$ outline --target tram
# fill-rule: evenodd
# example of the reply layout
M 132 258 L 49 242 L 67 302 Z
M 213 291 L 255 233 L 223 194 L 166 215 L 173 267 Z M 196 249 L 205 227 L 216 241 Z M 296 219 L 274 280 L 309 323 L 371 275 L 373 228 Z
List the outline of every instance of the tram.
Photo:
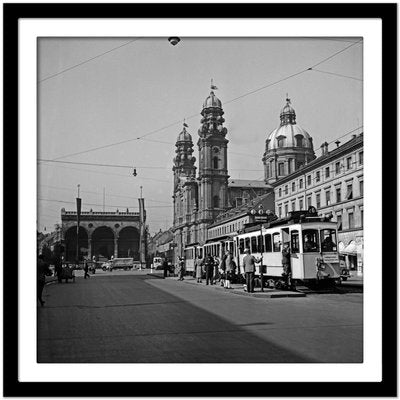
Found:
M 256 275 L 260 275 L 260 269 L 263 264 L 263 275 L 268 279 L 281 279 L 283 274 L 282 257 L 282 249 L 284 244 L 289 244 L 290 252 L 291 278 L 293 282 L 313 283 L 323 281 L 334 283 L 340 279 L 340 265 L 337 242 L 337 224 L 326 217 L 319 217 L 314 207 L 310 207 L 309 211 L 292 211 L 287 218 L 278 219 L 269 223 L 245 228 L 243 232 L 239 233 L 234 240 L 238 251 L 238 265 L 240 265 L 240 272 L 243 273 L 243 259 L 245 255 L 244 250 L 248 248 L 251 254 L 262 261 L 256 267 Z
M 316 209 L 311 206 L 308 211 L 295 211 L 289 212 L 288 217 L 273 220 L 266 223 L 259 223 L 247 226 L 240 232 L 221 238 L 210 240 L 203 246 L 199 245 L 193 245 L 185 248 L 185 254 L 186 272 L 194 272 L 195 259 L 199 256 L 203 258 L 208 255 L 215 256 L 221 259 L 228 249 L 239 267 L 238 274 L 244 274 L 243 261 L 245 254 L 244 249 L 249 249 L 251 254 L 261 261 L 256 266 L 255 276 L 260 276 L 262 271 L 264 279 L 278 281 L 282 279 L 283 270 L 282 261 L 282 253 L 283 245 L 288 243 L 290 251 L 291 280 L 293 285 L 300 283 L 307 285 L 324 282 L 329 283 L 334 283 L 340 280 L 341 272 L 337 241 L 337 223 L 329 221 L 332 218 L 318 216 Z

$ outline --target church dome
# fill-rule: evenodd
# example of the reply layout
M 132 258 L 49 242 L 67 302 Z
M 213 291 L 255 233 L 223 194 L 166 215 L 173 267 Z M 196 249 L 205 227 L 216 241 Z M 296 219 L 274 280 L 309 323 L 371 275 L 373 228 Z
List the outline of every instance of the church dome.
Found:
M 178 135 L 177 140 L 177 142 L 184 142 L 182 141 L 188 142 L 192 142 L 192 138 L 190 134 L 186 130 L 186 129 L 184 125 L 182 132 Z
M 213 91 L 211 91 L 210 94 L 205 100 L 203 104 L 203 109 L 208 108 L 221 108 L 222 110 L 222 104 L 220 100 L 216 97 Z
M 268 136 L 266 143 L 266 150 L 268 151 L 273 149 L 298 147 L 297 148 L 313 149 L 312 139 L 308 132 L 306 131 L 296 123 L 296 115 L 295 111 L 291 105 L 290 99 L 286 99 L 287 103 L 281 111 L 280 116 L 281 121 L 280 126 L 272 131 Z

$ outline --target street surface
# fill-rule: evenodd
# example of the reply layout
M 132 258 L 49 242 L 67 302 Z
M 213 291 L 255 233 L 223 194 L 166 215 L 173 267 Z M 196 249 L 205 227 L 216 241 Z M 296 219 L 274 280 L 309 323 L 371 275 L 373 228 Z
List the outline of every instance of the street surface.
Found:
M 45 307 L 38 306 L 38 362 L 54 363 L 275 363 L 359 363 L 363 361 L 363 344 L 362 295 L 360 291 L 343 290 L 339 293 L 325 294 L 309 294 L 305 297 L 281 298 L 261 298 L 237 294 L 219 287 L 199 285 L 188 279 L 180 283 L 176 278 L 161 279 L 147 274 L 150 270 L 140 271 L 130 271 L 98 272 L 89 279 L 83 279 L 81 271 L 77 271 L 76 283 L 48 284 L 44 290 Z

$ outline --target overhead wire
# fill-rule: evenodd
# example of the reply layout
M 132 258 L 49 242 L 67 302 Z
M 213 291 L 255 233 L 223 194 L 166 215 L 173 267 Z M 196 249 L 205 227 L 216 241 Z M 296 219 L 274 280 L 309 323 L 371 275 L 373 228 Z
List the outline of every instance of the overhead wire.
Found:
M 258 92 L 282 82 L 312 70 L 317 66 L 320 65 L 342 53 L 352 47 L 362 42 L 362 39 L 357 41 L 336 52 L 314 64 L 307 68 L 300 70 L 297 72 L 289 75 L 278 80 L 250 91 L 241 95 L 231 99 L 224 102 L 224 104 L 229 104 L 248 96 Z M 135 138 L 128 139 L 121 141 L 88 149 L 78 152 L 68 154 L 54 158 L 52 160 L 58 160 L 64 158 L 82 154 L 123 144 L 138 140 L 148 136 L 159 132 L 174 126 L 179 123 L 182 123 L 182 120 L 180 120 L 151 131 L 144 134 Z M 195 117 L 198 117 L 198 113 L 192 115 L 184 118 L 188 120 Z
M 138 40 L 143 38 L 139 37 L 129 41 L 123 44 L 106 51 L 79 63 L 69 67 L 56 73 L 39 80 L 38 81 L 37 83 L 41 83 L 48 80 L 60 75 L 71 70 L 83 65 L 87 63 L 103 56 L 114 51 L 130 44 L 137 41 Z
M 36 200 L 43 201 L 70 204 L 75 204 L 75 202 L 71 201 L 55 199 L 51 199 L 39 198 Z M 106 207 L 115 207 L 128 208 L 132 208 L 132 206 L 130 205 L 117 205 L 105 204 Z M 147 206 L 145 207 L 146 209 L 151 208 L 171 208 L 174 206 L 170 205 L 168 205 L 163 206 Z M 84 202 L 83 205 L 96 206 L 102 207 L 103 205 L 104 204 L 90 203 Z
M 346 75 L 335 73 L 327 71 L 320 70 L 318 69 L 312 68 L 311 71 L 313 71 L 317 72 L 331 75 L 341 77 L 355 80 L 360 81 L 361 81 L 362 83 L 363 79 Z

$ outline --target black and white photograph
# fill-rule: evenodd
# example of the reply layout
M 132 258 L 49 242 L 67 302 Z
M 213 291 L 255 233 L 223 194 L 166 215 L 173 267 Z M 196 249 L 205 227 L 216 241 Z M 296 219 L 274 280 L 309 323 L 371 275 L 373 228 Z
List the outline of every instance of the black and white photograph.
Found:
M 146 5 L 90 5 L 72 7 L 52 5 L 25 9 L 33 16 L 15 19 L 19 8 L 7 7 L 5 31 L 10 32 L 4 49 L 18 61 L 18 85 L 6 85 L 6 93 L 18 93 L 18 143 L 10 133 L 4 151 L 6 169 L 17 164 L 18 198 L 18 275 L 5 271 L 5 303 L 17 299 L 12 309 L 5 311 L 5 359 L 12 360 L 11 336 L 18 348 L 18 368 L 8 369 L 8 393 L 23 394 L 24 382 L 51 383 L 54 396 L 63 384 L 63 395 L 80 395 L 79 387 L 67 383 L 98 384 L 92 396 L 107 396 L 124 383 L 140 385 L 142 395 L 181 396 L 177 388 L 164 391 L 171 383 L 226 383 L 226 391 L 217 396 L 267 396 L 267 386 L 254 386 L 259 383 L 272 383 L 270 395 L 323 395 L 321 383 L 337 394 L 334 383 L 385 383 L 368 393 L 393 393 L 393 381 L 385 369 L 394 331 L 383 320 L 391 292 L 395 300 L 396 274 L 382 258 L 396 234 L 382 225 L 384 212 L 392 209 L 393 199 L 381 197 L 389 176 L 386 164 L 396 151 L 395 94 L 383 96 L 393 73 L 387 59 L 392 41 L 384 41 L 397 19 L 383 19 L 384 29 L 375 15 L 387 17 L 389 8 L 365 9 L 365 20 L 358 8 L 319 7 L 311 19 L 311 8 L 298 6 L 305 20 L 278 6 L 182 6 L 183 17 L 174 16 L 178 5 Z M 3 214 L 11 227 L 11 195 L 15 186 L 10 177 Z M 5 105 L 5 126 L 11 128 L 15 103 Z M 185 396 L 211 396 L 206 387 L 186 391 Z M 5 235 L 4 253 L 8 260 L 13 253 L 7 249 L 12 235 Z M 18 40 L 18 53 L 11 48 L 11 37 Z M 28 396 L 44 394 L 41 388 L 32 390 Z M 131 396 L 126 387 L 115 396 Z M 297 390 L 303 382 L 309 385 L 302 394 Z M 332 18 L 320 17 L 324 12 L 332 12 Z M 9 329 L 13 317 L 17 331 Z M 13 76 L 8 65 L 4 76 Z
M 362 363 L 363 359 L 363 39 L 359 37 L 271 38 L 239 38 L 146 37 L 140 38 L 38 38 L 38 55 L 38 363 Z

